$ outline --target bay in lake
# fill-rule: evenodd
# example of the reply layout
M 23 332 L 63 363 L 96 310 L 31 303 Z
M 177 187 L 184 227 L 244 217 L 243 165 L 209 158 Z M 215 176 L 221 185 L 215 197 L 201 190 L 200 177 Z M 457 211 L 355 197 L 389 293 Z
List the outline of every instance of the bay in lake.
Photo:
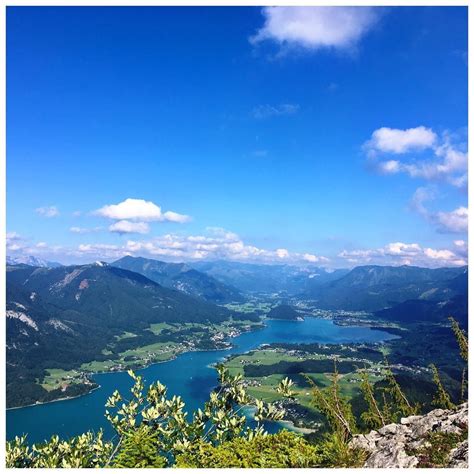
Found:
M 330 320 L 307 318 L 303 321 L 289 321 L 267 320 L 263 329 L 242 334 L 231 341 L 235 345 L 231 349 L 216 351 L 186 352 L 173 360 L 154 365 L 136 372 L 143 376 L 146 385 L 158 380 L 168 387 L 168 395 L 181 395 L 186 404 L 186 411 L 189 413 L 202 406 L 217 383 L 216 371 L 210 366 L 232 354 L 246 352 L 267 343 L 279 342 L 298 343 L 341 343 L 380 342 L 397 337 L 386 332 L 363 327 L 337 326 Z M 131 379 L 126 373 L 95 374 L 93 378 L 101 387 L 87 395 L 78 398 L 17 409 L 7 410 L 7 440 L 27 432 L 29 442 L 40 442 L 57 433 L 61 437 L 68 437 L 80 434 L 86 431 L 104 429 L 106 437 L 111 437 L 113 432 L 104 416 L 106 400 L 112 393 L 116 389 L 126 396 L 132 384 Z M 274 432 L 281 426 L 274 423 L 268 423 L 266 427 L 269 432 Z

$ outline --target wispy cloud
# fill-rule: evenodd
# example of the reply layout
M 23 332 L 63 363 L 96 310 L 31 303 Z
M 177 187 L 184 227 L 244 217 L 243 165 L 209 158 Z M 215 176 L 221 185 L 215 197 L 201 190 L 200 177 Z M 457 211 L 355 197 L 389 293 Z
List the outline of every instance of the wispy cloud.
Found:
M 7 252 L 14 252 L 22 250 L 26 246 L 25 241 L 25 240 L 21 235 L 16 232 L 7 232 L 6 237 L 6 248 Z
M 276 42 L 280 47 L 299 47 L 308 50 L 331 49 L 347 49 L 354 48 L 365 34 L 372 28 L 379 18 L 379 10 L 369 7 L 280 7 L 266 7 L 261 10 L 265 20 L 264 24 L 250 40 L 253 45 L 266 41 Z
M 461 206 L 451 211 L 440 211 L 434 212 L 427 209 L 426 203 L 435 199 L 435 188 L 421 187 L 415 191 L 411 201 L 411 208 L 427 220 L 435 225 L 438 231 L 444 233 L 466 233 L 468 229 L 468 208 Z
M 36 213 L 43 217 L 50 218 L 59 216 L 59 211 L 57 207 L 55 206 L 43 206 L 45 207 L 40 207 L 35 209 Z
M 69 228 L 70 232 L 78 234 L 86 234 L 98 232 L 102 231 L 104 228 L 100 226 L 99 227 L 87 228 L 75 226 Z
M 126 255 L 142 256 L 173 261 L 181 261 L 225 259 L 239 261 L 270 263 L 307 263 L 325 265 L 330 261 L 327 257 L 310 253 L 304 253 L 292 252 L 285 248 L 269 249 L 260 248 L 246 243 L 236 234 L 218 227 L 208 227 L 204 233 L 196 235 L 167 234 L 144 240 L 127 240 L 124 244 L 92 243 L 83 243 L 77 246 L 69 247 L 50 246 L 44 243 L 39 247 L 32 243 L 23 242 L 22 245 L 13 249 L 22 255 L 33 255 L 55 260 L 86 262 L 93 260 L 113 260 Z M 12 245 L 17 237 L 12 236 Z
M 295 115 L 301 107 L 297 104 L 284 103 L 286 104 L 275 105 L 271 105 L 267 104 L 258 106 L 253 109 L 252 114 L 254 118 L 259 119 L 266 119 L 271 117 L 275 117 L 287 115 Z
M 121 234 L 131 234 L 135 233 L 142 234 L 148 234 L 150 231 L 150 227 L 148 223 L 144 222 L 133 222 L 125 220 L 120 220 L 122 221 L 118 221 L 108 227 L 110 232 Z
M 463 247 L 464 241 L 455 241 L 452 249 L 435 249 L 428 247 L 423 247 L 417 243 L 408 243 L 398 242 L 390 243 L 383 247 L 374 249 L 343 250 L 338 256 L 353 265 L 370 264 L 401 265 L 414 265 L 430 267 L 451 266 L 458 266 L 467 265 L 467 250 Z

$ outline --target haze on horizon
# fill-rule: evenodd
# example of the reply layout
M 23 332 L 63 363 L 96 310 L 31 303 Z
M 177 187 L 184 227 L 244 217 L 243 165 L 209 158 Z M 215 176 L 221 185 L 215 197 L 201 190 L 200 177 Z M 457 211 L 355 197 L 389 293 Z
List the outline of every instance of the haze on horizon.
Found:
M 366 264 L 413 265 L 432 267 L 467 265 L 467 7 L 422 7 L 400 8 L 363 7 L 167 8 L 7 7 L 7 254 L 13 257 L 29 255 L 63 263 L 84 263 L 96 260 L 113 261 L 127 254 L 168 261 L 225 260 L 265 263 L 309 264 L 333 269 Z

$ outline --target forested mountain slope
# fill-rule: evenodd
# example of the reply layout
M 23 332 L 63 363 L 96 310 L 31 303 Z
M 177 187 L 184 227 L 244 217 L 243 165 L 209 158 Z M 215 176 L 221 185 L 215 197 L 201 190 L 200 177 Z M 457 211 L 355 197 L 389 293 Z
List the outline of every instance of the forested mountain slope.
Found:
M 238 302 L 243 301 L 243 297 L 237 289 L 227 284 L 222 283 L 211 276 L 196 270 L 184 263 L 171 263 L 139 257 L 126 256 L 112 263 L 113 266 L 139 273 L 156 282 L 163 286 L 176 289 L 192 296 L 198 297 L 209 302 L 219 303 Z
M 233 317 L 239 319 L 239 315 L 226 309 L 189 296 L 181 292 L 163 287 L 140 274 L 99 263 L 89 265 L 49 268 L 42 268 L 23 265 L 7 267 L 7 306 L 6 310 L 7 346 L 7 394 L 40 391 L 40 386 L 33 387 L 35 380 L 43 378 L 45 368 L 75 369 L 81 364 L 101 357 L 104 349 L 120 335 L 128 331 L 136 333 L 147 332 L 150 324 L 162 322 L 198 323 L 219 322 Z
M 434 269 L 406 266 L 397 267 L 379 266 L 361 266 L 355 268 L 341 278 L 323 285 L 319 285 L 305 292 L 304 296 L 315 300 L 319 307 L 327 309 L 337 309 L 375 311 L 390 307 L 408 300 L 421 300 L 437 302 L 446 302 L 457 296 L 467 294 L 467 280 L 468 274 L 467 267 Z

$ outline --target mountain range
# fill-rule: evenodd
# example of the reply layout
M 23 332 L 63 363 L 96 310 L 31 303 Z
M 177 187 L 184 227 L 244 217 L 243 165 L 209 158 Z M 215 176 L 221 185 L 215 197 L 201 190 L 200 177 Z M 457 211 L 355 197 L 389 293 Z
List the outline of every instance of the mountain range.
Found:
M 17 265 L 24 264 L 32 266 L 41 267 L 48 267 L 53 268 L 62 266 L 62 264 L 57 262 L 48 261 L 31 255 L 24 256 L 20 256 L 16 257 L 8 256 L 6 258 L 6 265 Z
M 199 271 L 184 263 L 170 263 L 146 258 L 126 256 L 112 263 L 113 266 L 139 273 L 156 282 L 163 286 L 175 289 L 192 296 L 211 302 L 220 304 L 232 302 L 241 302 L 245 299 L 238 290 L 231 285 L 222 282 L 205 273 Z
M 256 293 L 279 293 L 282 302 L 292 299 L 310 301 L 313 306 L 324 309 L 339 309 L 372 312 L 375 318 L 403 323 L 420 322 L 445 322 L 450 314 L 467 327 L 467 293 L 468 267 L 431 269 L 415 267 L 362 266 L 349 270 L 326 271 L 322 269 L 281 265 L 276 266 L 225 262 L 201 262 L 192 267 L 186 264 L 174 264 L 139 258 L 127 257 L 112 264 L 97 262 L 93 264 L 65 266 L 33 266 L 22 263 L 7 266 L 6 338 L 7 342 L 7 401 L 21 393 L 23 402 L 45 399 L 45 390 L 36 382 L 43 379 L 47 368 L 73 369 L 84 363 L 103 358 L 104 350 L 124 333 L 131 332 L 137 335 L 134 341 L 154 342 L 154 336 L 148 329 L 152 323 L 216 323 L 231 319 L 259 319 L 252 313 L 239 314 L 213 302 L 242 301 Z M 272 317 L 287 317 L 292 308 L 284 305 L 274 309 Z
M 358 266 L 339 279 L 315 286 L 305 291 L 302 295 L 307 298 L 314 300 L 317 306 L 324 309 L 341 309 L 348 310 L 377 311 L 402 303 L 408 300 L 421 300 L 435 302 L 446 302 L 459 295 L 467 295 L 467 287 L 468 271 L 467 266 L 459 267 L 433 269 L 410 266 L 391 267 L 387 266 L 371 266 Z
M 261 293 L 300 294 L 313 287 L 333 281 L 348 273 L 350 269 L 342 269 L 330 270 L 323 268 L 311 266 L 253 264 L 227 261 L 215 261 L 211 262 L 196 262 L 192 264 L 194 268 L 209 275 L 226 284 L 234 287 L 245 293 Z

